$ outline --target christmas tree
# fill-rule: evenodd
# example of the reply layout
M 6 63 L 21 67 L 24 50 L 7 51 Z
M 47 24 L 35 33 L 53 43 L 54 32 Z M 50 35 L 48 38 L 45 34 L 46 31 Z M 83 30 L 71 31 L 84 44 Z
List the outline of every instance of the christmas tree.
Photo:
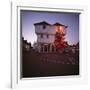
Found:
M 64 25 L 60 26 L 58 25 L 56 29 L 55 42 L 54 41 L 57 51 L 63 52 L 64 48 L 68 45 L 66 43 L 68 42 L 65 42 L 65 34 L 66 36 L 65 29 L 66 27 Z

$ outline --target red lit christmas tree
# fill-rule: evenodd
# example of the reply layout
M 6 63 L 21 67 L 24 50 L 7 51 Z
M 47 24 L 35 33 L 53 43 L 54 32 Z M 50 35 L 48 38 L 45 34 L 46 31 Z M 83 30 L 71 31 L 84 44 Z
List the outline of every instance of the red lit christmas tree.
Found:
M 63 51 L 66 46 L 65 37 L 66 31 L 65 33 L 65 28 L 68 28 L 66 26 L 62 25 L 60 27 L 60 24 L 57 24 L 56 30 L 55 41 L 55 43 L 54 41 L 57 51 L 62 52 L 63 52 Z

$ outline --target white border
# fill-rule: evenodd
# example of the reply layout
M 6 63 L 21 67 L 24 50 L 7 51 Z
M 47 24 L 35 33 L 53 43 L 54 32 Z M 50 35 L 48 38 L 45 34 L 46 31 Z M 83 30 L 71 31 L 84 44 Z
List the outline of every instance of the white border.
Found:
M 86 12 L 87 10 L 85 6 L 76 6 L 64 5 L 48 4 L 49 3 L 43 4 L 37 4 L 39 3 L 35 4 L 30 2 L 31 3 L 26 2 L 22 3 L 24 2 L 15 2 L 11 3 L 11 14 L 12 18 L 11 20 L 12 38 L 11 36 L 12 40 L 12 51 L 11 49 L 12 53 L 12 63 L 11 61 L 12 69 L 11 86 L 12 88 L 23 87 L 32 87 L 51 86 L 62 85 L 79 84 L 83 84 L 87 82 L 87 70 L 86 66 L 87 68 L 86 55 L 86 36 L 87 34 L 85 30 L 87 29 L 86 26 L 87 28 L 86 21 L 86 15 L 87 17 Z M 48 77 L 40 78 L 27 79 L 23 78 L 25 79 L 20 79 L 20 9 L 28 10 L 47 11 L 52 11 L 56 12 L 54 11 L 61 12 L 70 12 L 81 13 L 80 16 L 80 37 L 79 35 L 80 39 L 80 75 L 78 76 L 62 76 L 52 77 L 46 78 Z

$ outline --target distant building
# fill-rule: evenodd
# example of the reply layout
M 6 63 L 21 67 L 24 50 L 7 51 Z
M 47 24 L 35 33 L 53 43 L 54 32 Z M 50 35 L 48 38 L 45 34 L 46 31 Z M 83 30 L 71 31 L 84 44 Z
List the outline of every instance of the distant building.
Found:
M 31 43 L 28 43 L 26 39 L 25 41 L 23 37 L 22 39 L 22 46 L 24 51 L 29 51 L 31 48 Z
M 65 29 L 68 27 L 59 23 L 56 23 L 52 25 L 44 21 L 43 22 L 37 23 L 34 24 L 35 28 L 35 32 L 37 36 L 37 44 L 35 45 L 37 50 L 39 51 L 37 52 L 56 52 L 56 47 L 54 41 L 55 43 L 55 40 L 56 36 L 55 38 L 57 31 L 61 36 L 62 34 L 65 35 L 66 31 Z
M 79 43 L 75 44 L 77 45 L 69 45 L 65 48 L 65 52 L 70 52 L 74 54 L 77 53 L 79 53 Z

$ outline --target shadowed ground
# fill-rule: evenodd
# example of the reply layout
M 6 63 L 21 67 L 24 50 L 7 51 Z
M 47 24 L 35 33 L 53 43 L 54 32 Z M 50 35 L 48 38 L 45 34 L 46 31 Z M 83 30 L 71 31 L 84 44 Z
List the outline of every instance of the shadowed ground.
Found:
M 70 53 L 68 54 L 66 54 L 62 53 L 64 54 L 54 53 L 39 53 L 35 52 L 32 50 L 30 51 L 23 51 L 22 56 L 22 77 L 40 77 L 55 76 L 59 76 L 74 75 L 79 75 L 79 56 L 78 54 L 74 54 L 74 55 Z

